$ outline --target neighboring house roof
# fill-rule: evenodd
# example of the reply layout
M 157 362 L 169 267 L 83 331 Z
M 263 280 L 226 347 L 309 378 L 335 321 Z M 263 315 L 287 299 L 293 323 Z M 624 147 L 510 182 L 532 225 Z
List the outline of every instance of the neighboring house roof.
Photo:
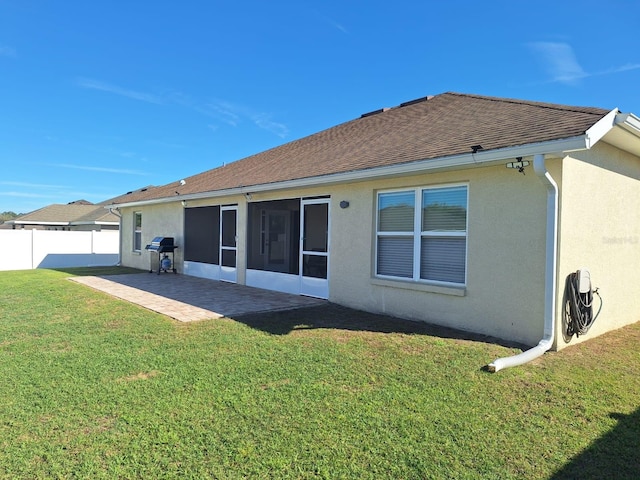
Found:
M 359 118 L 269 150 L 164 186 L 141 190 L 114 199 L 113 204 L 132 204 L 174 199 L 178 196 L 196 198 L 212 192 L 237 190 L 247 192 L 256 191 L 255 186 L 271 188 L 303 179 L 315 179 L 319 183 L 321 177 L 334 176 L 351 172 L 363 172 L 424 162 L 425 168 L 431 168 L 443 159 L 464 155 L 468 165 L 472 150 L 477 150 L 479 155 L 502 149 L 516 149 L 520 146 L 585 137 L 588 130 L 612 112 L 599 108 L 581 107 L 454 93 L 445 93 L 404 103 L 393 108 L 374 111 Z M 524 148 L 524 154 L 531 154 Z
M 52 225 L 67 226 L 85 224 L 119 225 L 119 217 L 112 213 L 103 206 L 98 205 L 73 202 L 69 204 L 52 204 L 20 216 L 6 223 L 17 225 Z

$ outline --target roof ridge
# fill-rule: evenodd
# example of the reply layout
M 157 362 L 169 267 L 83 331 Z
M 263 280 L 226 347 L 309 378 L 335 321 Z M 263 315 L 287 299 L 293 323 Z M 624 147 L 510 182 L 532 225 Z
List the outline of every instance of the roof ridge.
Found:
M 538 101 L 507 98 L 488 96 L 476 94 L 471 94 L 455 92 L 445 92 L 440 95 L 452 95 L 456 96 L 474 98 L 482 100 L 505 103 L 536 106 L 542 108 L 546 108 L 555 110 L 568 111 L 580 113 L 591 113 L 596 114 L 596 112 L 586 112 L 586 110 L 600 110 L 604 112 L 610 111 L 600 107 L 586 106 L 575 106 Z

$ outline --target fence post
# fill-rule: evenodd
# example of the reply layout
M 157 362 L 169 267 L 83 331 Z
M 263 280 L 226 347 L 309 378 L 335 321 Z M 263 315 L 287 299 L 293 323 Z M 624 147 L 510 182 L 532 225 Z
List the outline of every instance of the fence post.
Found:
M 35 234 L 35 228 L 32 228 L 31 231 L 31 269 L 35 268 L 34 259 L 35 251 L 34 253 L 35 238 L 34 240 Z

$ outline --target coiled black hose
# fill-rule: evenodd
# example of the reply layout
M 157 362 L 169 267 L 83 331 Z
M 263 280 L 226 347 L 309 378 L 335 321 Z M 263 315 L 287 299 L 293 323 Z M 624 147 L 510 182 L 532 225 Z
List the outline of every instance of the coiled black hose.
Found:
M 564 297 L 563 324 L 565 336 L 569 339 L 574 335 L 578 336 L 586 334 L 595 321 L 602 308 L 602 299 L 597 290 L 580 294 L 578 284 L 579 272 L 575 272 L 568 275 L 566 279 Z M 596 314 L 593 316 L 593 296 L 594 292 L 600 298 L 600 306 Z

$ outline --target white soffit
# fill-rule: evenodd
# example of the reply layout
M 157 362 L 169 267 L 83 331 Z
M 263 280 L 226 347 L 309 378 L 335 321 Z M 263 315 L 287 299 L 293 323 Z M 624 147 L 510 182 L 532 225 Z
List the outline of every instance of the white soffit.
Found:
M 614 127 L 603 136 L 602 140 L 609 144 L 640 157 L 640 118 L 631 113 L 619 113 L 615 116 Z

